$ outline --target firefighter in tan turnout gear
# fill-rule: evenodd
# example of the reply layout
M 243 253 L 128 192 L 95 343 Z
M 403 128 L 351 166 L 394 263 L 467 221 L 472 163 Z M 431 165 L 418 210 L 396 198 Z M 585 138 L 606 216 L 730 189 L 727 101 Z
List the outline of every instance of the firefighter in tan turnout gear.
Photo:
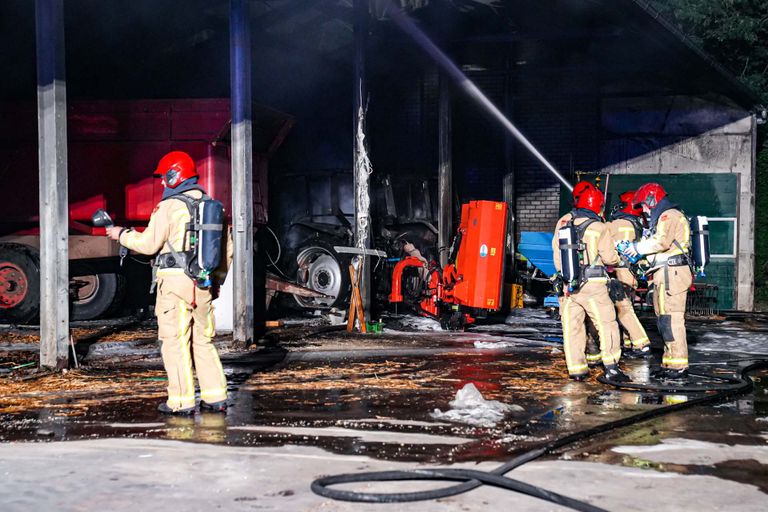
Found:
M 615 268 L 616 279 L 619 285 L 612 298 L 614 299 L 619 323 L 626 330 L 628 337 L 624 344 L 625 354 L 636 357 L 647 357 L 651 355 L 650 348 L 650 341 L 646 332 L 635 312 L 631 299 L 638 285 L 637 279 L 630 269 L 623 265 Z M 634 242 L 642 238 L 643 228 L 641 221 L 642 208 L 635 207 L 633 201 L 635 191 L 628 191 L 620 194 L 620 202 L 611 214 L 610 231 L 614 246 L 626 240 Z
M 587 316 L 585 326 L 587 334 L 586 354 L 586 358 L 589 368 L 594 368 L 602 365 L 602 358 L 599 346 L 599 335 L 594 325 Z M 582 180 L 575 184 L 572 193 L 572 206 L 575 208 L 580 196 L 587 190 L 598 190 L 593 183 L 587 180 Z M 563 309 L 565 299 L 565 295 L 559 295 L 558 300 L 561 312 Z
M 153 211 L 147 227 L 143 232 L 117 226 L 108 229 L 107 235 L 132 251 L 147 255 L 159 254 L 156 263 L 156 301 L 155 312 L 158 323 L 158 336 L 162 344 L 161 353 L 168 379 L 168 399 L 157 408 L 162 412 L 176 414 L 192 414 L 196 406 L 193 361 L 200 387 L 201 409 L 225 412 L 227 405 L 227 383 L 216 347 L 212 343 L 215 331 L 212 301 L 224 277 L 231 258 L 232 245 L 227 233 L 221 237 L 220 244 L 226 245 L 226 256 L 208 284 L 202 286 L 186 273 L 184 263 L 192 245 L 201 243 L 202 234 L 198 235 L 189 229 L 200 200 L 208 197 L 197 184 L 198 176 L 195 163 L 189 155 L 180 151 L 174 151 L 161 158 L 154 175 L 162 178 L 164 189 L 163 198 Z M 219 233 L 226 232 L 218 223 Z
M 648 183 L 639 188 L 634 195 L 633 204 L 642 207 L 645 214 L 650 216 L 649 224 L 650 236 L 629 245 L 624 252 L 630 257 L 644 256 L 650 265 L 647 274 L 652 275 L 654 289 L 653 294 L 654 309 L 657 316 L 657 325 L 665 346 L 661 369 L 652 375 L 658 378 L 681 379 L 687 377 L 688 359 L 687 341 L 684 316 L 686 307 L 687 295 L 693 281 L 693 277 L 688 256 L 691 237 L 689 220 L 669 199 L 663 187 L 656 183 Z
M 564 282 L 561 314 L 566 362 L 570 378 L 583 381 L 589 373 L 585 352 L 587 340 L 585 323 L 588 316 L 597 329 L 600 343 L 600 351 L 606 377 L 616 382 L 625 382 L 630 379 L 619 368 L 621 349 L 615 307 L 609 296 L 607 285 L 608 277 L 606 267 L 619 264 L 619 258 L 606 225 L 600 215 L 604 203 L 603 194 L 597 189 L 587 188 L 576 199 L 573 210 L 558 221 L 552 243 L 555 267 Z

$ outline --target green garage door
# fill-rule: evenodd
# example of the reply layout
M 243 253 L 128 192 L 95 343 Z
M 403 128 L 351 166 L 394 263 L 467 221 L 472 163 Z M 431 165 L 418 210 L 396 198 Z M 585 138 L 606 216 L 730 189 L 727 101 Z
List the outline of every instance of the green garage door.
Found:
M 706 277 L 697 277 L 696 282 L 716 284 L 719 288 L 718 305 L 720 309 L 732 309 L 735 304 L 736 289 L 737 223 L 738 189 L 737 176 L 733 174 L 698 173 L 694 174 L 662 175 L 613 175 L 601 177 L 602 183 L 607 184 L 606 205 L 606 212 L 610 211 L 617 202 L 620 194 L 628 190 L 634 190 L 643 184 L 653 181 L 661 184 L 667 191 L 673 203 L 678 204 L 689 216 L 704 215 L 708 217 L 710 228 L 710 246 L 712 261 L 706 270 Z M 566 203 L 570 194 L 564 190 L 561 195 L 561 206 L 567 208 Z

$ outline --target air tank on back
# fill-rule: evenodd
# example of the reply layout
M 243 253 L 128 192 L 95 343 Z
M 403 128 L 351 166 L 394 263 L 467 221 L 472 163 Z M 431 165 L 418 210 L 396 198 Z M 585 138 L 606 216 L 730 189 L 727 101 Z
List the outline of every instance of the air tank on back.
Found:
M 709 234 L 708 221 L 706 216 L 695 216 L 691 218 L 690 226 L 691 230 L 691 255 L 693 266 L 698 269 L 701 275 L 704 276 L 704 268 L 710 261 Z
M 579 239 L 574 225 L 570 224 L 558 230 L 558 245 L 560 253 L 561 263 L 561 270 L 564 280 L 568 283 L 578 282 L 581 277 L 581 267 L 579 257 Z

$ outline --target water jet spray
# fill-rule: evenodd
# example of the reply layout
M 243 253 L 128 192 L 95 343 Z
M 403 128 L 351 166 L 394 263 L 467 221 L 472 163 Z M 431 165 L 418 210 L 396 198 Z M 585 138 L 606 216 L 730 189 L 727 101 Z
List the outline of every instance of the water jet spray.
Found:
M 454 81 L 468 96 L 476 102 L 495 119 L 554 175 L 568 190 L 572 192 L 573 186 L 560 173 L 493 103 L 458 67 L 422 30 L 418 28 L 412 19 L 401 9 L 390 2 L 387 10 L 391 18 L 400 29 L 411 37 Z

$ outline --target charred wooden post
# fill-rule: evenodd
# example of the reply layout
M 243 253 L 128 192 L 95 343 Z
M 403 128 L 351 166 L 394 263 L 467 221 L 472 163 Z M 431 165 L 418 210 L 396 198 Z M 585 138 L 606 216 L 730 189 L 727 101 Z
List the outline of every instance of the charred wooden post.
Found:
M 504 158 L 506 171 L 503 180 L 503 194 L 504 200 L 507 204 L 507 218 L 506 261 L 507 264 L 514 268 L 515 261 L 516 239 L 516 195 L 515 180 L 514 157 L 514 146 L 510 137 L 505 137 Z M 505 114 L 509 119 L 513 119 L 513 110 L 511 76 L 510 67 L 512 65 L 508 57 L 506 65 L 508 71 L 505 75 L 504 84 L 504 98 Z
M 369 175 L 370 167 L 365 140 L 366 132 L 365 125 L 366 97 L 365 82 L 366 50 L 368 30 L 369 8 L 368 0 L 354 0 L 353 5 L 354 30 L 353 113 L 353 181 L 355 200 L 354 246 L 361 252 L 359 257 L 362 265 L 358 266 L 361 299 L 366 318 L 370 316 L 371 291 L 370 280 L 370 256 L 364 252 L 371 247 Z
M 232 183 L 232 205 L 234 252 L 232 269 L 233 273 L 234 301 L 233 338 L 236 343 L 247 345 L 253 341 L 254 331 L 254 286 L 253 241 L 254 237 L 253 204 L 251 67 L 251 52 L 249 6 L 248 0 L 230 0 L 230 76 L 232 131 L 232 156 L 231 161 Z
M 448 254 L 453 228 L 452 183 L 452 117 L 450 92 L 444 76 L 440 76 L 439 105 L 438 148 L 439 153 L 438 186 L 438 246 L 440 253 L 440 262 L 443 267 L 447 264 Z
M 64 37 L 64 20 L 62 0 L 36 0 L 37 97 L 38 101 L 39 181 L 40 249 L 40 367 L 63 369 L 68 366 L 69 342 L 69 281 L 67 136 L 67 116 Z

